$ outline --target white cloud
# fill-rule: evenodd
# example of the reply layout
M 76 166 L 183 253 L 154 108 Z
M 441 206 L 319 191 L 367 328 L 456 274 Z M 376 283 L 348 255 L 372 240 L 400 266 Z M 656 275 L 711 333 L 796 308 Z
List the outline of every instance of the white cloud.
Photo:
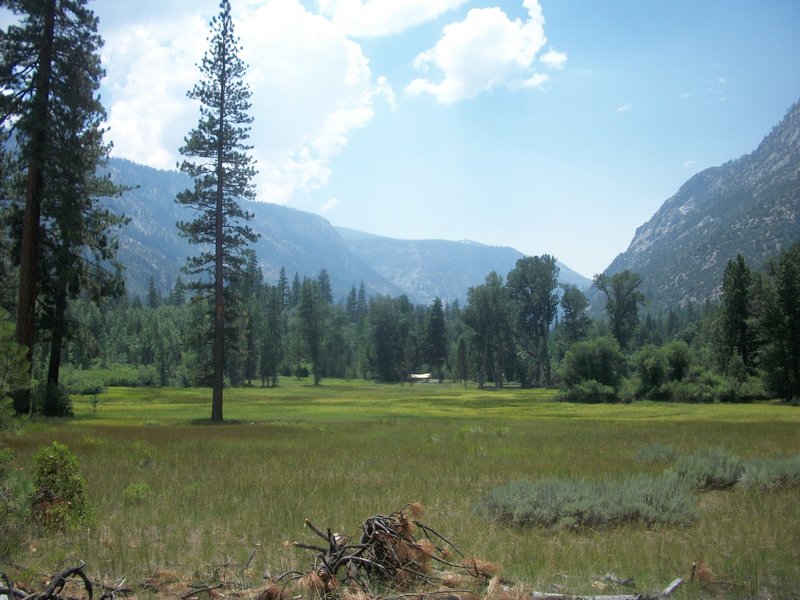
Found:
M 339 202 L 338 198 L 333 197 L 326 201 L 320 208 L 320 212 L 325 213 L 330 211 L 334 209 L 338 206 Z
M 616 108 L 616 112 L 621 113 L 629 112 L 633 109 L 633 105 L 631 104 L 625 104 Z
M 563 69 L 568 60 L 568 57 L 566 53 L 557 51 L 553 49 L 550 49 L 540 57 L 540 61 L 550 69 L 559 70 Z
M 689 168 L 695 165 L 696 163 L 696 161 L 692 160 L 685 160 L 683 163 L 683 168 Z
M 197 116 L 185 94 L 197 79 L 196 63 L 202 55 L 207 25 L 198 17 L 187 17 L 180 22 L 138 23 L 107 35 L 102 57 L 108 74 L 105 83 L 104 98 L 110 96 L 112 101 L 108 105 L 108 125 L 116 154 L 159 168 L 174 168 L 177 160 L 177 149 Z
M 374 116 L 376 97 L 392 108 L 397 105 L 393 90 L 384 77 L 374 78 L 360 46 L 348 38 L 325 17 L 308 12 L 297 0 L 271 0 L 239 4 L 235 25 L 243 47 L 242 58 L 249 63 L 248 80 L 253 94 L 250 114 L 254 117 L 250 140 L 259 172 L 257 183 L 259 199 L 287 203 L 297 191 L 315 189 L 325 184 L 330 176 L 330 160 L 344 148 L 353 130 L 365 126 Z M 109 110 L 110 137 L 115 142 L 115 153 L 158 168 L 174 168 L 183 139 L 199 118 L 198 107 L 185 96 L 200 75 L 196 67 L 207 47 L 208 24 L 205 18 L 183 14 L 166 23 L 126 24 L 107 37 L 104 60 L 108 75 L 103 94 Z
M 442 72 L 442 79 L 437 81 L 427 78 L 414 79 L 405 89 L 409 95 L 432 94 L 440 103 L 449 104 L 472 98 L 483 92 L 502 87 L 516 88 L 537 86 L 546 81 L 546 77 L 536 74 L 533 68 L 536 55 L 547 42 L 544 32 L 542 12 L 537 0 L 525 0 L 524 5 L 528 10 L 528 18 L 524 22 L 518 19 L 511 20 L 505 12 L 497 7 L 470 10 L 463 21 L 450 24 L 445 27 L 441 38 L 434 47 L 418 55 L 414 62 L 414 67 L 427 74 L 432 68 Z
M 329 18 L 348 35 L 356 37 L 373 37 L 394 34 L 436 18 L 445 12 L 463 5 L 468 0 L 318 0 L 319 9 L 321 13 Z

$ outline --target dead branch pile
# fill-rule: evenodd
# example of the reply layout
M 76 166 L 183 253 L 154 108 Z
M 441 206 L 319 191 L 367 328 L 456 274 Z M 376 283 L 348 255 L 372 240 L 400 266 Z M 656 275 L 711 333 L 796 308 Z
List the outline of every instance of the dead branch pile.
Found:
M 317 553 L 312 568 L 306 572 L 290 571 L 277 578 L 259 595 L 259 600 L 281 600 L 298 593 L 307 598 L 339 596 L 342 600 L 400 600 L 404 598 L 448 600 L 514 600 L 544 598 L 565 599 L 565 595 L 540 593 L 518 586 L 511 590 L 500 578 L 500 567 L 492 563 L 465 556 L 453 543 L 431 527 L 416 519 L 423 512 L 420 503 L 410 503 L 395 513 L 371 516 L 361 524 L 357 542 L 351 543 L 351 538 L 328 530 L 323 531 L 306 519 L 305 525 L 324 542 L 324 546 L 295 542 L 295 547 Z M 591 596 L 596 600 L 652 600 L 666 598 L 683 583 L 677 579 L 666 588 L 652 595 L 638 594 L 619 596 Z M 581 600 L 580 596 L 569 596 L 575 600 Z
M 306 519 L 306 526 L 325 542 L 324 546 L 295 542 L 294 547 L 317 552 L 313 568 L 306 572 L 290 571 L 280 576 L 276 583 L 281 583 L 284 590 L 292 582 L 303 592 L 315 592 L 322 595 L 339 589 L 360 590 L 374 596 L 370 589 L 377 585 L 385 589 L 399 590 L 461 586 L 472 588 L 475 580 L 490 578 L 500 570 L 495 565 L 475 559 L 467 559 L 454 544 L 431 527 L 415 519 L 423 511 L 420 503 L 411 503 L 396 512 L 386 515 L 375 515 L 362 522 L 357 542 L 351 543 L 351 537 L 341 535 L 329 529 L 323 531 Z M 454 553 L 461 558 L 460 564 L 452 562 Z M 436 566 L 449 568 L 449 572 L 433 568 Z

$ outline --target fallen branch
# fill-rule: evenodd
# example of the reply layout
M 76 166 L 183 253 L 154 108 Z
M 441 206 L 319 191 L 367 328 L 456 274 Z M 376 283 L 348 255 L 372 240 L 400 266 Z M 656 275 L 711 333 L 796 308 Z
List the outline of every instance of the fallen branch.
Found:
M 5 586 L 0 586 L 0 595 L 4 595 L 27 600 L 67 600 L 59 595 L 66 585 L 68 579 L 73 577 L 81 579 L 87 595 L 87 600 L 92 600 L 93 596 L 93 586 L 91 582 L 84 572 L 85 563 L 82 560 L 78 566 L 66 568 L 54 576 L 44 591 L 39 594 L 35 593 L 29 594 L 19 589 L 13 587 L 10 583 Z M 99 600 L 111 600 L 115 597 L 113 591 L 107 591 L 101 596 Z
M 684 579 L 678 578 L 669 584 L 667 587 L 653 595 L 649 594 L 600 595 L 585 596 L 556 593 L 532 592 L 531 597 L 534 600 L 662 600 L 667 598 L 682 585 Z

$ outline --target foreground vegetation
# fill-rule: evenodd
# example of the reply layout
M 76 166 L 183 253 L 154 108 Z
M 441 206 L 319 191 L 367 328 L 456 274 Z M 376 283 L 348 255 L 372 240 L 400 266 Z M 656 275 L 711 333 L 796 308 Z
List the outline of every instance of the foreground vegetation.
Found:
M 263 575 L 310 567 L 308 553 L 287 548 L 286 540 L 310 540 L 304 518 L 349 534 L 369 515 L 394 511 L 409 501 L 420 500 L 428 507 L 424 520 L 459 545 L 467 553 L 502 564 L 504 577 L 526 581 L 544 590 L 554 585 L 571 592 L 597 593 L 592 582 L 608 572 L 636 580 L 636 589 L 658 589 L 679 575 L 688 577 L 693 560 L 714 571 L 705 584 L 688 585 L 675 596 L 790 597 L 800 583 L 800 495 L 797 487 L 781 486 L 767 492 L 751 486 L 694 493 L 696 516 L 690 523 L 647 525 L 625 522 L 613 527 L 520 527 L 481 516 L 478 506 L 488 492 L 511 481 L 584 480 L 599 483 L 656 475 L 709 448 L 721 449 L 744 460 L 782 458 L 800 453 L 798 408 L 772 404 L 722 405 L 681 405 L 647 402 L 630 405 L 581 405 L 556 402 L 552 391 L 515 389 L 484 391 L 432 384 L 405 386 L 333 381 L 321 386 L 287 381 L 278 388 L 229 390 L 227 409 L 230 424 L 212 427 L 207 420 L 208 391 L 197 389 L 112 389 L 93 404 L 91 396 L 74 398 L 75 420 L 37 420 L 23 425 L 22 435 L 5 432 L 2 442 L 14 452 L 14 467 L 28 471 L 35 451 L 56 440 L 70 448 L 81 462 L 92 518 L 81 526 L 57 534 L 27 530 L 13 560 L 15 577 L 32 579 L 80 559 L 107 582 L 138 582 L 168 571 L 187 581 L 208 582 L 217 574 L 257 588 Z M 239 568 L 256 548 L 248 570 Z

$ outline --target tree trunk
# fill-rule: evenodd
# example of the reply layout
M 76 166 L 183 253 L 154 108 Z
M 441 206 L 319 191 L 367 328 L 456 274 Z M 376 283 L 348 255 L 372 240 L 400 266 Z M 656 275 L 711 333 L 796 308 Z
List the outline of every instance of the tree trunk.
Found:
M 223 422 L 224 355 L 224 327 L 225 323 L 224 308 L 224 271 L 223 239 L 224 231 L 223 225 L 224 177 L 224 154 L 225 150 L 224 137 L 225 126 L 227 85 L 226 54 L 227 48 L 223 42 L 222 71 L 219 78 L 220 88 L 220 104 L 218 112 L 218 119 L 216 168 L 217 182 L 215 216 L 215 267 L 214 298 L 215 302 L 214 321 L 212 400 L 212 412 L 211 421 L 216 422 Z M 223 33 L 222 39 L 227 38 Z
M 223 240 L 222 215 L 222 170 L 218 167 L 218 184 L 216 205 L 215 244 L 215 272 L 214 295 L 215 306 L 214 315 L 213 368 L 212 391 L 212 413 L 211 420 L 215 422 L 223 422 L 224 353 L 224 300 L 223 251 L 222 244 Z
M 26 348 L 29 369 L 32 365 L 33 349 L 36 339 L 36 302 L 38 290 L 39 233 L 43 184 L 43 172 L 48 134 L 48 121 L 54 40 L 56 0 L 49 0 L 45 6 L 44 27 L 39 54 L 39 67 L 36 79 L 32 121 L 34 128 L 31 141 L 26 190 L 26 202 L 23 223 L 20 256 L 19 288 L 16 319 L 16 343 Z M 15 397 L 14 408 L 18 413 L 34 412 L 30 396 L 30 389 L 23 390 Z
M 59 281 L 55 296 L 55 304 L 51 338 L 47 380 L 42 413 L 46 416 L 62 416 L 61 409 L 59 405 L 59 397 L 58 388 L 63 342 L 66 324 L 65 314 L 67 305 L 66 284 Z

